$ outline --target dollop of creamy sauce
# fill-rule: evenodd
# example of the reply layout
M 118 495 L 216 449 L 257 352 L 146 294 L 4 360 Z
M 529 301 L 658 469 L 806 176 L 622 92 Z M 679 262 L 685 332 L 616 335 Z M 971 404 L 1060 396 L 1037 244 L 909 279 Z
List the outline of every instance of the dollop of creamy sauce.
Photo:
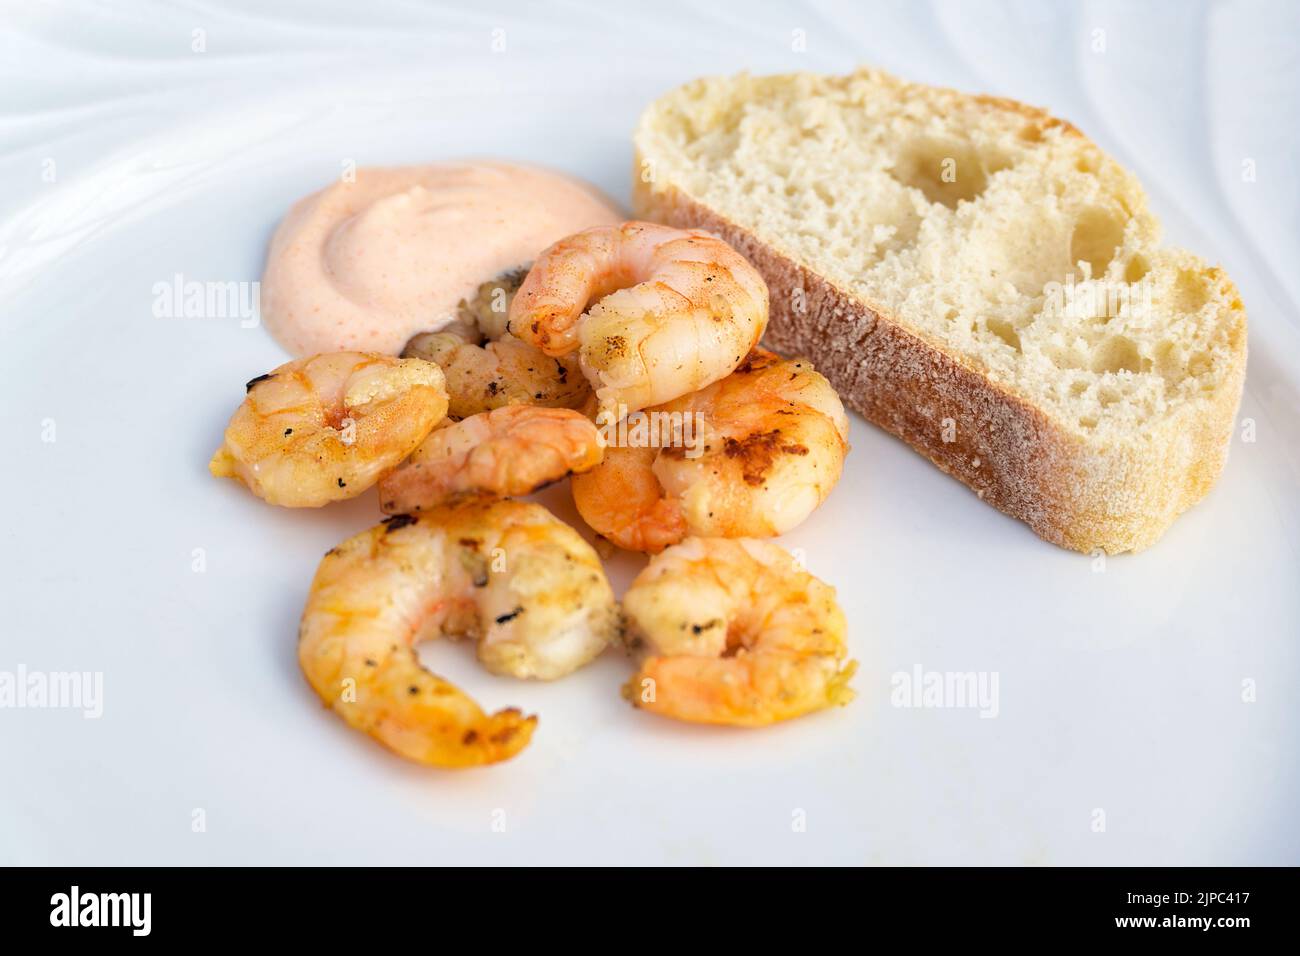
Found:
M 590 185 L 542 168 L 494 162 L 476 162 L 407 167 L 357 169 L 354 182 L 341 181 L 294 204 L 273 236 L 261 285 L 261 314 L 266 327 L 280 344 L 297 357 L 346 349 L 398 354 L 413 335 L 442 328 L 451 321 L 461 300 L 472 297 L 481 284 L 532 262 L 540 252 L 558 240 L 592 226 L 619 222 L 624 218 L 616 207 Z

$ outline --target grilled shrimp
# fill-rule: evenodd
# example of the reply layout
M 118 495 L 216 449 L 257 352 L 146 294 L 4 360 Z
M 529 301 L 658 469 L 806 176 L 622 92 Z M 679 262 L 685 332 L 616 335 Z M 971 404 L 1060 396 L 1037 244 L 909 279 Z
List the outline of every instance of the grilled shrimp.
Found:
M 593 468 L 601 460 L 603 444 L 600 432 L 590 420 L 577 411 L 512 404 L 434 430 L 405 463 L 379 482 L 381 508 L 387 513 L 406 513 L 423 511 L 461 492 L 480 492 L 509 496 L 529 494 L 568 475 Z
M 425 361 L 358 352 L 338 352 L 291 361 L 247 383 L 247 396 L 228 423 L 222 447 L 213 455 L 208 468 L 215 477 L 234 477 L 268 503 L 290 507 L 315 507 L 361 494 L 411 453 L 446 414 L 448 403 L 444 377 L 438 366 Z
M 622 601 L 629 642 L 644 653 L 637 673 L 624 688 L 624 696 L 639 708 L 683 721 L 759 727 L 851 701 L 854 692 L 846 686 L 857 665 L 847 658 L 846 622 L 832 588 L 803 570 L 787 552 L 772 543 L 753 539 L 689 538 L 652 559 L 634 581 Z
M 554 357 L 578 353 L 581 370 L 596 391 L 599 411 L 614 422 L 631 412 L 671 400 L 715 382 L 729 374 L 760 339 L 768 321 L 768 290 L 761 276 L 746 259 L 720 239 L 702 230 L 684 230 L 642 222 L 627 222 L 620 225 L 595 227 L 562 240 L 541 253 L 510 305 L 510 332 Z
M 689 535 L 725 537 L 768 537 L 784 533 L 802 522 L 826 497 L 839 478 L 847 450 L 848 419 L 837 393 L 805 359 L 785 360 L 766 350 L 756 348 L 733 374 L 699 391 L 647 411 L 673 421 L 699 423 L 690 442 L 663 443 L 664 438 L 685 435 L 685 430 L 658 429 L 661 447 L 609 446 L 600 465 L 574 478 L 572 489 L 579 513 L 594 530 L 625 549 L 657 552 Z
M 484 411 L 515 404 L 578 408 L 590 395 L 590 388 L 580 370 L 576 356 L 553 358 L 506 332 L 507 309 L 527 270 L 517 270 L 481 286 L 473 301 L 462 301 L 456 321 L 437 332 L 423 333 L 410 339 L 402 353 L 404 357 L 422 358 L 440 365 L 447 379 L 450 417 L 461 420 Z
M 413 644 L 437 636 L 470 636 L 478 641 L 478 657 L 491 672 L 529 678 L 556 679 L 587 663 L 609 644 L 617 630 L 617 608 L 597 555 L 579 535 L 537 504 L 504 500 L 465 498 L 421 516 L 396 516 L 347 540 L 324 556 L 312 584 L 299 631 L 299 661 L 305 676 L 322 700 L 346 721 L 410 760 L 443 767 L 463 767 L 503 761 L 527 746 L 537 719 L 511 708 L 489 715 L 454 685 L 421 667 Z

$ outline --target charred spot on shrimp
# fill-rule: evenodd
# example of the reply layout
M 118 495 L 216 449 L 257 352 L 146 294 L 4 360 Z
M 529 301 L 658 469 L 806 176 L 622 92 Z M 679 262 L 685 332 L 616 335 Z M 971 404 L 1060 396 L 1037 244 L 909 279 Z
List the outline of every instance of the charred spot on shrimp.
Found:
M 524 612 L 523 606 L 516 606 L 514 610 L 505 614 L 500 615 L 495 618 L 495 623 L 499 625 L 507 623 L 517 617 Z
M 752 486 L 762 485 L 778 457 L 783 454 L 803 456 L 810 453 L 806 445 L 783 441 L 779 428 L 768 431 L 754 433 L 742 439 L 725 438 L 723 451 L 727 458 L 740 461 L 743 481 Z
M 462 549 L 459 560 L 462 567 L 469 575 L 474 588 L 484 588 L 490 583 L 490 571 L 488 559 L 478 550 L 480 543 L 473 539 L 462 539 L 458 543 Z
M 382 523 L 385 525 L 385 534 L 417 523 L 419 519 L 415 516 L 410 514 L 397 514 L 384 519 Z
M 767 369 L 779 364 L 782 360 L 778 355 L 760 349 L 756 349 L 747 354 L 736 369 L 734 374 L 746 374 Z M 792 374 L 791 378 L 796 377 Z
M 273 378 L 276 373 L 267 373 L 256 377 L 246 382 L 246 393 L 251 392 L 254 387 L 261 382 L 269 380 Z

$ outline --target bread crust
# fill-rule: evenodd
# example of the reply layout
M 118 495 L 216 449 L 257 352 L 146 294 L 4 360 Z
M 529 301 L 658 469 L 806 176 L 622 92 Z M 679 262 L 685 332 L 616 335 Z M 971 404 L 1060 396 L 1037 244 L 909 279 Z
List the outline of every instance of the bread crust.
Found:
M 648 183 L 634 173 L 634 209 L 640 217 L 681 227 L 698 227 L 716 233 L 744 254 L 763 274 L 772 295 L 766 343 L 784 354 L 807 356 L 831 382 L 849 407 L 904 441 L 998 509 L 1023 521 L 1048 542 L 1086 553 L 1139 551 L 1153 544 L 1182 512 L 1202 498 L 1217 479 L 1225 464 L 1245 374 L 1246 354 L 1244 327 L 1221 386 L 1210 397 L 1185 405 L 1147 433 L 1108 443 L 1054 421 L 1040 409 L 917 333 L 904 328 L 892 317 L 806 269 L 717 212 L 695 201 L 671 184 Z M 1237 295 L 1228 278 L 1216 269 L 1213 279 Z M 645 168 L 638 152 L 634 170 Z

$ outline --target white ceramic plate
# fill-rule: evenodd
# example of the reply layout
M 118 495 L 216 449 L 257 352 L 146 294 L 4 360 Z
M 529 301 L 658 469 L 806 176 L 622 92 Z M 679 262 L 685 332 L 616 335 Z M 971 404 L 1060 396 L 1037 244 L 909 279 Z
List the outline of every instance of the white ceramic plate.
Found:
M 0 291 L 3 295 L 3 673 L 92 672 L 103 679 L 98 720 L 75 708 L 0 708 L 0 863 L 1300 863 L 1295 688 L 1300 682 L 1300 470 L 1297 195 L 1297 21 L 1284 5 L 757 5 L 733 15 L 670 4 L 487 10 L 405 4 L 246 3 L 217 6 L 81 5 L 8 11 L 0 61 Z M 423 658 L 490 707 L 517 705 L 542 715 L 533 745 L 511 763 L 476 772 L 436 773 L 398 760 L 321 708 L 295 666 L 295 627 L 310 578 L 323 551 L 378 518 L 374 494 L 317 513 L 272 509 L 205 468 L 245 380 L 286 359 L 264 331 L 234 318 L 156 318 L 156 283 L 258 280 L 267 236 L 292 200 L 336 178 L 345 162 L 380 164 L 490 155 L 551 164 L 627 198 L 631 128 L 641 106 L 670 86 L 705 72 L 846 68 L 869 62 L 917 79 L 1018 97 L 1069 116 L 1141 176 L 1171 239 L 1228 266 L 1251 312 L 1251 364 L 1237 437 L 1221 484 L 1147 553 L 1099 562 L 1046 544 L 856 417 L 846 475 L 828 503 L 784 542 L 841 593 L 860 670 L 852 706 L 755 733 L 681 726 L 632 710 L 617 693 L 630 668 L 616 652 L 561 683 L 527 684 L 485 675 L 464 645 L 430 646 Z M 997 709 L 894 707 L 892 676 L 917 669 L 997 677 Z M 620 590 L 638 564 L 626 558 L 611 571 Z M 563 518 L 577 519 L 561 491 L 546 498 Z

